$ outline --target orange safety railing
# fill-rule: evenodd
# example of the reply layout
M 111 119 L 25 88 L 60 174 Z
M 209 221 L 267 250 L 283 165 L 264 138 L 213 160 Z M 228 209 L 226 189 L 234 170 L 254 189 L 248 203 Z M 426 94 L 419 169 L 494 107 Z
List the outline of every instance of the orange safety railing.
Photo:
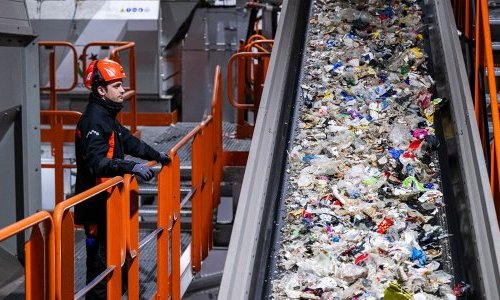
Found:
M 474 86 L 474 105 L 476 118 L 481 136 L 483 146 L 487 159 L 489 151 L 489 161 L 490 183 L 497 214 L 500 217 L 500 118 L 497 95 L 497 91 L 491 37 L 491 32 L 489 18 L 488 4 L 486 0 L 477 0 L 476 13 L 475 42 L 475 63 Z M 485 93 L 487 83 L 490 100 L 490 110 L 493 127 L 493 135 L 492 143 L 489 134 L 489 128 L 485 125 L 484 120 L 488 118 L 487 112 L 488 112 Z
M 139 261 L 140 249 L 143 245 L 156 236 L 157 240 L 157 294 L 152 298 L 181 299 L 180 284 L 181 280 L 180 259 L 181 255 L 180 212 L 182 203 L 192 200 L 192 234 L 191 255 L 192 273 L 198 272 L 201 267 L 201 261 L 206 258 L 212 246 L 212 221 L 214 209 L 220 203 L 220 184 L 222 176 L 222 83 L 220 67 L 216 67 L 211 107 L 211 114 L 170 150 L 172 163 L 162 168 L 158 176 L 158 225 L 155 231 L 139 243 L 138 194 L 138 185 L 135 177 L 128 174 L 123 177 L 117 176 L 88 190 L 59 203 L 54 208 L 53 217 L 47 212 L 40 212 L 8 227 L 0 230 L 0 241 L 33 226 L 32 236 L 26 247 L 27 257 L 27 299 L 36 298 L 33 293 L 45 290 L 47 299 L 73 299 L 82 297 L 98 283 L 107 280 L 107 299 L 122 299 L 122 268 L 127 260 L 128 299 L 139 299 Z M 106 221 L 107 267 L 99 276 L 79 291 L 75 291 L 75 235 L 72 208 L 101 193 L 108 193 Z M 180 201 L 180 160 L 178 152 L 191 142 L 192 174 L 192 191 Z M 45 241 L 47 250 L 40 250 L 43 234 L 35 225 L 44 221 L 50 221 Z M 69 112 L 52 112 L 44 112 L 43 116 L 49 118 L 77 117 Z
M 193 274 L 201 269 L 201 261 L 207 257 L 209 251 L 212 247 L 212 224 L 213 210 L 220 202 L 220 185 L 222 174 L 222 84 L 220 68 L 217 67 L 214 82 L 214 91 L 212 101 L 212 114 L 192 130 L 170 150 L 171 164 L 163 167 L 159 174 L 158 181 L 158 229 L 162 230 L 157 235 L 158 242 L 157 246 L 158 256 L 157 279 L 158 285 L 157 298 L 165 298 L 180 299 L 180 279 L 181 235 L 180 212 L 182 203 L 191 199 L 192 207 L 191 263 Z M 180 149 L 186 146 L 191 141 L 192 177 L 192 190 L 184 199 L 180 200 L 180 162 L 179 153 Z M 170 244 L 171 250 L 171 273 L 169 277 L 169 267 L 168 248 Z
M 52 110 L 57 110 L 57 92 L 65 92 L 73 90 L 76 86 L 78 81 L 77 54 L 75 47 L 71 43 L 63 41 L 43 41 L 38 43 L 39 47 L 44 47 L 51 50 L 49 57 L 49 86 L 40 88 L 41 91 L 49 91 L 49 100 L 50 98 L 49 109 Z M 73 81 L 69 87 L 57 87 L 56 72 L 56 58 L 55 53 L 56 47 L 64 47 L 69 48 L 72 54 L 73 62 Z
M 51 214 L 45 211 L 41 211 L 0 230 L 0 241 L 4 240 L 28 229 L 32 229 L 30 238 L 25 245 L 25 285 L 26 299 L 55 299 L 55 253 L 54 230 Z M 47 225 L 42 228 L 39 226 L 43 224 Z
M 139 294 L 140 289 L 139 280 L 139 254 L 140 250 L 139 239 L 139 208 L 138 195 L 139 187 L 136 177 L 129 174 L 125 174 L 124 179 L 122 209 L 123 219 L 122 217 L 124 231 L 125 231 L 126 250 L 128 265 L 127 273 L 128 279 L 128 299 L 140 299 Z
M 56 299 L 78 299 L 83 296 L 96 284 L 107 279 L 107 299 L 121 299 L 122 287 L 121 288 L 122 281 L 121 266 L 125 263 L 126 253 L 126 245 L 125 232 L 123 226 L 123 222 L 122 197 L 120 187 L 123 183 L 123 178 L 118 176 L 92 188 L 56 205 L 53 215 L 55 232 L 55 245 Z M 106 221 L 107 236 L 106 240 L 107 258 L 107 266 L 106 270 L 84 288 L 75 293 L 74 280 L 75 272 L 74 253 L 74 226 L 73 217 L 70 211 L 71 208 L 101 193 L 106 193 L 111 189 L 107 202 Z
M 252 136 L 253 132 L 253 125 L 248 122 L 248 111 L 254 112 L 254 120 L 257 118 L 258 110 L 263 89 L 263 86 L 267 71 L 271 52 L 274 41 L 266 39 L 259 35 L 253 35 L 248 39 L 247 43 L 242 42 L 240 46 L 240 51 L 232 56 L 228 62 L 227 69 L 228 98 L 230 103 L 237 109 L 236 126 L 236 138 L 248 138 Z M 234 98 L 233 77 L 234 62 L 237 62 L 236 89 L 237 95 L 236 99 Z
M 60 111 L 53 110 L 49 111 L 41 111 L 41 124 L 47 124 L 51 127 L 41 129 L 41 141 L 50 143 L 52 155 L 54 158 L 54 163 L 52 164 L 45 163 L 40 166 L 43 168 L 54 168 L 55 205 L 61 202 L 64 200 L 64 169 L 71 168 L 76 168 L 76 164 L 70 164 L 64 163 L 63 150 L 64 143 L 74 143 L 75 137 L 75 130 L 66 128 L 65 125 L 72 124 L 76 124 L 81 115 L 81 112 L 69 111 Z

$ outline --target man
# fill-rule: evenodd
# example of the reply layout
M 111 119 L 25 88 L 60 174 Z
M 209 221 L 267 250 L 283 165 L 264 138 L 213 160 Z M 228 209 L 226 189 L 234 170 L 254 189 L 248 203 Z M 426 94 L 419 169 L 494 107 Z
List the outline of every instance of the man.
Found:
M 165 153 L 160 153 L 134 136 L 116 120 L 116 116 L 123 107 L 124 95 L 123 80 L 126 76 L 122 66 L 116 62 L 104 59 L 92 61 L 85 73 L 84 85 L 92 91 L 89 96 L 89 102 L 77 125 L 75 141 L 77 172 L 75 193 L 80 193 L 112 177 L 127 174 L 134 174 L 146 181 L 153 179 L 154 173 L 150 166 L 123 159 L 126 154 L 148 160 L 154 160 L 164 165 L 170 163 L 170 157 Z M 86 279 L 88 283 L 106 269 L 106 200 L 108 196 L 108 192 L 103 192 L 91 199 L 75 207 L 75 224 L 84 225 L 86 237 L 87 265 Z M 106 281 L 103 281 L 87 294 L 86 299 L 106 299 Z

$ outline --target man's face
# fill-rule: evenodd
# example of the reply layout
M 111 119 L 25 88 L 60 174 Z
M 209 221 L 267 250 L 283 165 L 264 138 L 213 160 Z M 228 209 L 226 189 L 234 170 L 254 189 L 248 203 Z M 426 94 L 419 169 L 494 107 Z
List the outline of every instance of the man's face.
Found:
M 105 87 L 98 87 L 98 91 L 100 95 L 114 102 L 121 103 L 124 101 L 123 94 L 124 96 L 125 91 L 123 87 L 122 81 L 116 81 L 109 84 Z

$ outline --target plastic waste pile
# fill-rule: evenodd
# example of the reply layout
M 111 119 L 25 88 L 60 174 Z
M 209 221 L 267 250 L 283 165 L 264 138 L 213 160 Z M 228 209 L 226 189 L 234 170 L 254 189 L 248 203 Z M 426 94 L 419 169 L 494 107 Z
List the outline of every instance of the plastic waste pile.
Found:
M 448 236 L 443 221 L 443 195 L 440 190 L 439 167 L 437 159 L 438 140 L 433 127 L 434 113 L 442 100 L 432 95 L 433 81 L 428 72 L 428 58 L 424 50 L 426 35 L 422 22 L 422 11 L 416 0 L 364 0 L 338 1 L 316 0 L 309 24 L 306 59 L 304 63 L 301 87 L 302 102 L 293 144 L 289 156 L 289 191 L 285 201 L 285 224 L 281 231 L 281 248 L 278 254 L 278 274 L 273 282 L 272 295 L 275 299 L 455 299 L 453 277 L 442 263 L 444 256 L 448 255 L 443 246 Z

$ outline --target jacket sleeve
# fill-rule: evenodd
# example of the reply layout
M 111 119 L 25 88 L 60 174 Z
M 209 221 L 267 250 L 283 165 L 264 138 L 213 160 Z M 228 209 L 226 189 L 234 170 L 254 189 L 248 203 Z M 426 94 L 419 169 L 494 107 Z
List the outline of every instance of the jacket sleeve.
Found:
M 153 160 L 158 161 L 160 158 L 160 153 L 150 146 L 143 141 L 135 137 L 128 129 L 123 126 L 121 126 L 122 137 L 125 153 L 126 154 L 146 160 Z
M 126 173 L 131 173 L 133 168 L 136 163 L 128 160 L 113 158 L 108 158 L 107 155 L 109 148 L 109 139 L 113 131 L 111 127 L 104 124 L 95 123 L 91 125 L 86 120 L 82 120 L 80 127 L 82 154 L 84 163 L 84 167 L 88 170 L 90 174 L 96 177 L 107 177 L 120 176 Z

